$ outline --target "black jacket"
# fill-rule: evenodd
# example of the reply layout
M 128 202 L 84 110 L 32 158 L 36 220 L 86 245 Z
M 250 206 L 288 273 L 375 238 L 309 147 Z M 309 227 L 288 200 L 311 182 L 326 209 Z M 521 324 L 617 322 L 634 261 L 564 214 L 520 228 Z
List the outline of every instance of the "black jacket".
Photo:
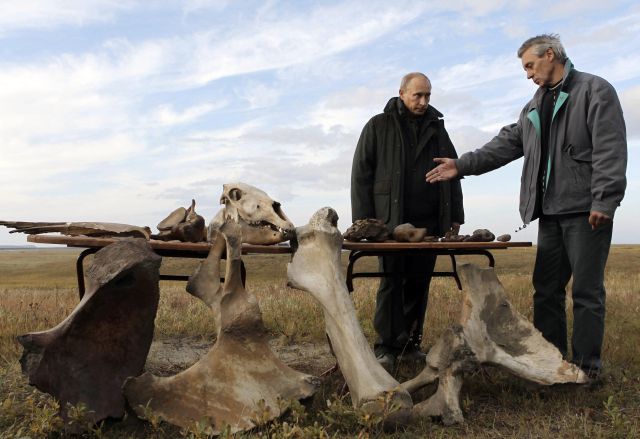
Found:
M 376 218 L 385 222 L 390 229 L 405 222 L 404 213 L 404 190 L 405 150 L 404 139 L 398 106 L 398 97 L 393 97 L 386 105 L 383 113 L 377 115 L 370 119 L 363 129 L 354 154 L 351 178 L 351 190 L 352 220 L 367 218 Z M 441 113 L 429 105 L 425 118 L 428 124 L 426 131 L 419 140 L 413 161 L 414 167 L 423 176 L 436 165 L 429 157 L 440 157 L 457 158 L 457 154 L 445 128 Z M 439 221 L 440 235 L 450 229 L 452 222 L 464 223 L 464 215 L 461 182 L 457 179 L 451 181 L 435 183 L 440 191 Z M 437 148 L 436 154 L 426 154 L 426 148 Z M 418 204 L 422 200 L 412 200 Z

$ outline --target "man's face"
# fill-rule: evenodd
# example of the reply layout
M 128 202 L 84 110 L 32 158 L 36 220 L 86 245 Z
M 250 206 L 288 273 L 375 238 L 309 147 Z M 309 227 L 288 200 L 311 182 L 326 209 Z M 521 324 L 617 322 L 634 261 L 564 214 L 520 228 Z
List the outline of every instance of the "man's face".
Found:
M 521 62 L 527 76 L 527 79 L 531 79 L 537 86 L 550 86 L 557 82 L 556 75 L 556 69 L 559 65 L 555 61 L 555 55 L 550 47 L 542 56 L 538 57 L 533 51 L 533 45 L 522 54 Z
M 431 93 L 431 85 L 428 79 L 418 76 L 412 79 L 407 85 L 405 90 L 400 89 L 400 97 L 407 109 L 413 114 L 419 116 L 424 115 L 429 105 Z

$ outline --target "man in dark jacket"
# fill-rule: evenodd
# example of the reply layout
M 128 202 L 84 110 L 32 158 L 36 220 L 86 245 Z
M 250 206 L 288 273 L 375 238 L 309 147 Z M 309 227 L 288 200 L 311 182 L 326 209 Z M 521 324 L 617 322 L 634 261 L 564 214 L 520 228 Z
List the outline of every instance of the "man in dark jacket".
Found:
M 429 105 L 432 84 L 423 73 L 409 73 L 402 79 L 398 97 L 391 98 L 382 113 L 373 117 L 364 127 L 354 154 L 351 181 L 352 219 L 376 218 L 384 221 L 390 230 L 403 223 L 410 223 L 417 227 L 426 227 L 429 234 L 441 236 L 452 228 L 456 234 L 464 220 L 461 185 L 459 179 L 433 186 L 424 181 L 424 174 L 435 166 L 433 159 L 440 156 L 457 158 L 456 152 L 445 129 L 442 114 Z M 375 347 L 376 356 L 385 367 L 392 368 L 398 355 L 411 359 L 421 359 L 425 355 L 419 351 L 427 303 L 428 289 L 435 263 L 435 256 L 417 256 L 407 257 L 389 256 L 379 258 L 380 271 L 397 273 L 397 276 L 382 278 L 378 292 L 374 324 L 378 337 Z M 415 275 L 403 277 L 403 273 Z
M 538 249 L 533 275 L 534 297 L 534 326 L 566 356 L 568 352 L 565 304 L 565 287 L 573 274 L 573 310 L 572 361 L 584 369 L 592 378 L 600 375 L 605 313 L 604 271 L 611 240 L 613 215 L 625 193 L 627 155 L 626 132 L 621 106 L 614 88 L 602 78 L 575 70 L 557 35 L 540 35 L 525 41 L 517 53 L 528 76 L 540 87 L 531 101 L 524 107 L 517 122 L 503 128 L 497 136 L 481 148 L 463 155 L 457 160 L 436 158 L 439 165 L 425 176 L 428 182 L 439 182 L 464 175 L 483 174 L 524 155 L 520 197 L 520 213 L 525 224 L 539 217 Z

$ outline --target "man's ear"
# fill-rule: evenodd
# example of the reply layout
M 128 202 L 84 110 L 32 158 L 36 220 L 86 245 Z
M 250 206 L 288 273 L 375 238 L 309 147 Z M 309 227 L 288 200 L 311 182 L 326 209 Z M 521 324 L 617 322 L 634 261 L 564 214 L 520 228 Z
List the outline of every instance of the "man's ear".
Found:
M 547 48 L 545 55 L 549 61 L 551 61 L 555 60 L 555 54 L 551 48 Z

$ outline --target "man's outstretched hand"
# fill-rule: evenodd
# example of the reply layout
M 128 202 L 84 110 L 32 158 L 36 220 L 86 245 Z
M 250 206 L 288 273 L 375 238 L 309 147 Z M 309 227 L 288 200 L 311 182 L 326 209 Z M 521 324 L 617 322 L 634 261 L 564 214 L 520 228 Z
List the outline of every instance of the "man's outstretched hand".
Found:
M 454 160 L 449 158 L 434 158 L 434 162 L 439 164 L 425 175 L 427 183 L 433 183 L 450 180 L 458 176 L 458 171 Z

